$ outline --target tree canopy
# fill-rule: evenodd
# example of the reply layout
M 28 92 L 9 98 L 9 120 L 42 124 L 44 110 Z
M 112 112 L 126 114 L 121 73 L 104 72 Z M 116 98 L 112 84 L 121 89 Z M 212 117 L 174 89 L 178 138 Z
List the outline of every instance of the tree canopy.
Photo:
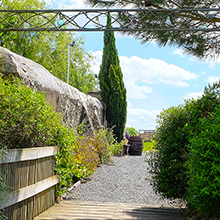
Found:
M 131 31 L 128 32 L 129 35 L 133 35 L 144 43 L 150 42 L 155 39 L 159 46 L 174 45 L 182 48 L 188 54 L 193 55 L 201 59 L 206 58 L 216 59 L 220 52 L 219 48 L 220 46 L 220 38 L 218 30 L 214 32 L 200 31 L 160 31 Z M 220 14 L 216 12 L 201 11 L 201 12 L 180 11 L 175 13 L 165 12 L 161 12 L 156 14 L 143 12 L 139 11 L 135 15 L 138 19 L 134 20 L 129 16 L 117 17 L 124 25 L 128 25 L 132 24 L 132 27 L 145 28 L 184 28 L 215 28 L 216 23 L 220 23 Z M 101 0 L 87 0 L 87 3 L 93 6 L 110 7 L 124 7 L 138 9 L 194 9 L 203 8 L 201 9 L 210 8 L 215 9 L 220 7 L 219 1 L 213 0 L 189 0 L 191 1 L 183 0 L 144 0 L 114 0 L 116 1 L 108 0 L 107 1 Z
M 40 64 L 50 71 L 54 75 L 58 78 L 65 82 L 67 81 L 67 66 L 68 46 L 73 40 L 76 42 L 74 46 L 70 51 L 70 77 L 69 84 L 74 87 L 85 93 L 94 89 L 96 84 L 94 75 L 91 70 L 91 66 L 90 64 L 93 59 L 92 54 L 84 50 L 84 43 L 83 38 L 78 36 L 74 33 L 62 32 L 30 32 L 0 32 L 0 45 L 16 53 L 32 60 Z M 21 0 L 2 0 L 0 3 L 0 9 L 11 10 L 16 8 L 17 10 L 40 9 L 47 9 L 44 1 L 38 0 L 29 0 L 25 1 Z M 11 21 L 11 23 L 16 23 L 21 18 L 19 17 L 15 20 Z M 33 22 L 40 22 L 34 18 Z

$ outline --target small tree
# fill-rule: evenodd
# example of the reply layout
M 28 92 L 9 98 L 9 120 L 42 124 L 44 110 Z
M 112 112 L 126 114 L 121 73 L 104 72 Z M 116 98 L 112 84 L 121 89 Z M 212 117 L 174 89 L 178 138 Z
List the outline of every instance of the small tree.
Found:
M 99 77 L 102 100 L 106 105 L 106 118 L 108 123 L 108 127 L 112 127 L 115 126 L 114 130 L 114 134 L 118 142 L 123 139 L 123 134 L 125 126 L 126 120 L 127 107 L 126 96 L 126 90 L 124 86 L 123 77 L 119 62 L 119 59 L 115 44 L 115 40 L 114 33 L 109 31 L 105 31 L 104 36 L 104 46 L 101 69 L 100 68 Z M 111 18 L 108 14 L 107 21 L 107 27 L 111 27 Z
M 131 127 L 126 127 L 126 132 L 127 132 L 129 136 L 138 136 L 139 134 L 137 130 L 135 128 Z

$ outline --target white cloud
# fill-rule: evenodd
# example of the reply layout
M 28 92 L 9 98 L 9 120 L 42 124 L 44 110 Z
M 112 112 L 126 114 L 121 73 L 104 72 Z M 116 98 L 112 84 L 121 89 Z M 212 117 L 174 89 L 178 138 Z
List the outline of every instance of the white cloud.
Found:
M 220 63 L 220 57 L 219 57 L 215 60 L 207 60 L 205 61 L 209 66 L 211 69 L 215 68 L 216 65 Z
M 155 129 L 156 125 L 156 117 L 160 112 L 160 110 L 156 110 L 150 111 L 144 109 L 138 108 L 134 108 L 131 102 L 128 102 L 127 116 L 128 120 L 126 126 L 127 127 L 133 127 L 137 129 L 147 129 L 152 130 L 150 129 Z
M 182 49 L 178 48 L 172 52 L 174 53 L 172 54 L 180 55 L 182 59 L 184 56 L 184 50 Z
M 138 77 L 133 80 L 129 77 L 134 77 L 135 73 L 132 74 L 132 71 L 131 74 L 128 76 L 127 74 L 123 74 L 124 78 L 125 86 L 127 90 L 127 94 L 129 98 L 144 99 L 148 96 L 146 96 L 147 93 L 151 93 L 153 91 L 151 87 L 147 86 L 139 86 L 137 83 Z M 92 70 L 97 74 L 99 73 L 100 67 L 102 60 L 102 51 L 91 52 L 96 58 L 96 62 L 95 60 L 93 67 L 92 65 Z M 126 63 L 121 63 L 122 72 L 124 73 L 124 72 L 126 68 Z M 121 60 L 121 57 L 120 58 Z
M 209 77 L 208 77 L 207 81 L 209 84 L 213 84 L 215 82 L 219 82 L 220 78 L 219 76 L 211 76 Z
M 151 84 L 157 84 L 162 83 L 170 85 L 172 85 L 180 87 L 187 87 L 188 85 L 185 81 L 187 80 L 196 79 L 199 77 L 195 74 L 185 70 L 172 64 L 168 64 L 164 61 L 155 58 L 145 59 L 135 56 L 133 56 L 129 58 L 125 56 L 120 56 L 121 65 L 123 69 L 124 76 L 125 78 L 129 77 L 131 80 L 135 81 L 139 80 L 146 83 Z
M 192 62 L 203 63 L 207 64 L 209 67 L 209 68 L 214 69 L 217 64 L 220 64 L 220 55 L 218 58 L 217 56 L 217 60 L 216 58 L 214 61 L 212 57 L 208 57 L 204 59 L 200 60 L 195 57 L 192 56 L 190 59 Z
M 198 79 L 198 75 L 185 70 L 172 64 L 168 64 L 161 60 L 153 58 L 148 59 L 144 59 L 136 56 L 129 57 L 125 56 L 120 56 L 120 65 L 122 69 L 125 84 L 128 94 L 128 98 L 144 99 L 148 96 L 145 95 L 154 91 L 152 89 L 148 84 L 158 84 L 162 83 L 179 87 L 186 87 L 189 85 L 185 81 L 194 79 Z M 98 58 L 97 59 L 93 67 L 93 71 L 97 74 L 99 71 L 102 58 L 102 51 L 97 51 L 91 53 Z
M 197 98 L 201 98 L 203 94 L 203 92 L 193 92 L 191 93 L 187 93 L 187 96 L 182 98 L 185 99 L 192 99 L 192 98 L 196 100 Z

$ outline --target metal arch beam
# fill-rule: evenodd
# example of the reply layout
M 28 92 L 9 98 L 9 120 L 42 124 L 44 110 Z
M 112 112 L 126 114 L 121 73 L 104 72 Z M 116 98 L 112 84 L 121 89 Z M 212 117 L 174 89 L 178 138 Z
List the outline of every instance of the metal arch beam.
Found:
M 107 30 L 112 31 L 132 32 L 137 31 L 147 31 L 151 32 L 156 31 L 191 31 L 195 32 L 199 31 L 208 32 L 220 31 L 220 8 L 210 9 L 202 8 L 200 9 L 92 9 L 70 10 L 0 10 L 0 31 L 8 32 L 11 31 L 82 31 L 103 31 Z M 144 26 L 139 24 L 140 16 L 153 16 L 155 22 L 152 24 Z M 106 20 L 108 12 L 112 19 L 112 28 L 106 27 Z M 180 27 L 180 21 L 189 21 L 191 22 L 189 27 Z M 131 23 L 121 22 L 120 17 L 128 18 Z M 172 16 L 177 20 L 171 24 L 170 20 L 167 20 Z

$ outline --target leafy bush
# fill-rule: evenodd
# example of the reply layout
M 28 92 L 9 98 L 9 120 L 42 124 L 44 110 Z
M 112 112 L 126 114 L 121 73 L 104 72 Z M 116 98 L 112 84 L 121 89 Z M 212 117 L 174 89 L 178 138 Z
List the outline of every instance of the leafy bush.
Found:
M 93 143 L 89 137 L 80 136 L 72 129 L 63 128 L 59 136 L 58 143 L 61 148 L 60 153 L 56 155 L 57 164 L 56 168 L 56 172 L 61 175 L 61 180 L 59 190 L 59 196 L 66 192 L 67 188 L 74 182 L 80 178 L 84 178 L 94 173 L 96 167 L 99 161 L 98 157 L 99 156 L 95 153 Z
M 219 141 L 220 125 L 220 82 L 206 87 L 203 95 L 200 99 L 194 100 L 187 100 L 184 105 L 163 110 L 157 119 L 158 126 L 156 138 L 156 151 L 152 152 L 152 156 L 148 161 L 153 179 L 152 185 L 157 192 L 162 193 L 163 196 L 169 198 L 182 198 L 186 199 L 189 209 L 197 219 L 220 219 L 220 213 L 219 209 L 220 205 L 220 163 L 219 154 L 220 146 Z
M 153 139 L 152 141 L 148 142 L 150 141 L 146 142 L 143 142 L 143 152 L 150 151 L 155 149 L 155 142 Z
M 57 135 L 59 130 L 61 126 L 61 118 L 58 114 L 53 111 L 53 107 L 46 101 L 44 95 L 43 95 L 36 91 L 34 92 L 26 86 L 22 84 L 20 80 L 16 79 L 11 83 L 0 78 L 0 146 L 7 146 L 7 148 L 25 148 L 38 147 L 50 145 L 54 145 L 54 139 Z
M 117 141 L 112 144 L 111 146 L 112 154 L 114 155 L 120 153 L 123 149 L 124 144 L 125 146 L 125 142 L 123 139 L 122 141 L 118 143 Z
M 184 128 L 185 125 L 188 121 L 188 116 L 184 107 L 185 106 L 179 106 L 177 107 L 172 107 L 166 110 L 163 110 L 157 117 L 157 121 L 158 125 L 157 134 L 155 138 L 156 143 L 155 146 L 156 151 L 151 153 L 151 158 L 147 161 L 149 165 L 149 170 L 152 175 L 152 186 L 154 187 L 155 191 L 161 193 L 164 197 L 171 198 L 183 198 L 187 191 L 187 178 L 186 169 L 184 165 L 187 158 L 187 149 L 188 139 L 186 131 Z
M 73 130 L 64 128 L 64 132 L 60 133 L 58 141 L 61 147 L 61 153 L 56 155 L 57 163 L 56 172 L 61 175 L 61 181 L 59 191 L 59 196 L 66 192 L 67 188 L 75 179 L 84 178 L 94 173 L 96 168 L 98 164 L 103 163 L 112 162 L 111 157 L 113 155 L 116 144 L 117 145 L 123 144 L 123 142 L 118 144 L 115 140 L 112 132 L 109 132 L 108 129 L 101 128 L 97 131 L 95 131 L 93 135 L 89 136 L 85 136 L 78 134 Z
M 126 129 L 126 133 L 127 132 L 129 136 L 138 136 L 139 134 L 137 130 L 135 128 L 131 127 L 127 127 Z
M 113 132 L 107 130 L 109 129 L 104 129 L 103 127 L 97 131 L 94 132 L 94 145 L 96 152 L 98 155 L 101 164 L 102 163 L 112 162 L 111 160 L 111 156 L 113 155 L 116 150 L 123 146 L 123 142 L 122 142 L 118 144 L 114 137 L 114 136 Z
M 190 141 L 189 147 L 190 153 L 188 163 L 187 161 L 189 172 L 189 191 L 187 200 L 188 200 L 189 205 L 199 212 L 201 214 L 205 216 L 216 217 L 220 217 L 220 159 L 219 155 L 220 149 L 219 137 L 220 131 L 220 111 L 217 107 L 216 112 L 205 118 L 201 118 L 196 126 L 200 129 L 193 133 L 193 137 Z
M 219 152 L 220 148 L 219 139 L 219 131 L 220 113 L 219 109 L 220 105 L 220 101 L 219 97 L 220 91 L 220 83 L 215 83 L 211 86 L 205 87 L 204 93 L 201 99 L 199 99 L 190 104 L 188 108 L 191 112 L 192 117 L 191 121 L 187 124 L 186 128 L 190 134 L 189 139 L 190 143 L 188 146 L 189 154 L 189 158 L 187 162 L 188 174 L 189 178 L 187 199 L 188 205 L 192 210 L 196 210 L 201 217 L 220 217 L 220 213 L 219 209 L 220 205 L 220 168 L 219 170 L 220 165 Z
M 186 127 L 185 127 L 191 135 L 192 138 L 194 135 L 193 133 L 202 130 L 197 125 L 198 121 L 199 123 L 200 118 L 206 118 L 210 116 L 216 109 L 220 104 L 219 93 L 220 95 L 220 82 L 218 83 L 213 83 L 213 86 L 209 85 L 205 87 L 203 96 L 199 99 L 195 100 L 187 100 L 185 105 L 188 113 L 190 117 L 189 121 Z
M 111 156 L 114 150 L 120 146 L 115 140 L 111 132 L 102 128 L 94 132 L 94 135 L 90 137 L 83 137 L 83 122 L 78 129 L 78 133 L 73 129 L 65 127 L 65 125 L 61 124 L 62 119 L 61 116 L 53 111 L 53 107 L 46 101 L 44 95 L 33 91 L 22 84 L 20 80 L 16 79 L 11 82 L 7 81 L 3 81 L 0 77 L 0 149 L 4 146 L 8 148 L 26 148 L 46 146 L 51 145 L 55 146 L 56 144 L 60 149 L 60 153 L 56 155 L 57 164 L 56 167 L 56 172 L 61 175 L 61 180 L 59 188 L 59 195 L 62 195 L 70 185 L 75 178 L 83 178 L 93 174 L 98 163 L 111 162 Z M 0 186 L 1 187 L 5 186 L 2 182 Z

